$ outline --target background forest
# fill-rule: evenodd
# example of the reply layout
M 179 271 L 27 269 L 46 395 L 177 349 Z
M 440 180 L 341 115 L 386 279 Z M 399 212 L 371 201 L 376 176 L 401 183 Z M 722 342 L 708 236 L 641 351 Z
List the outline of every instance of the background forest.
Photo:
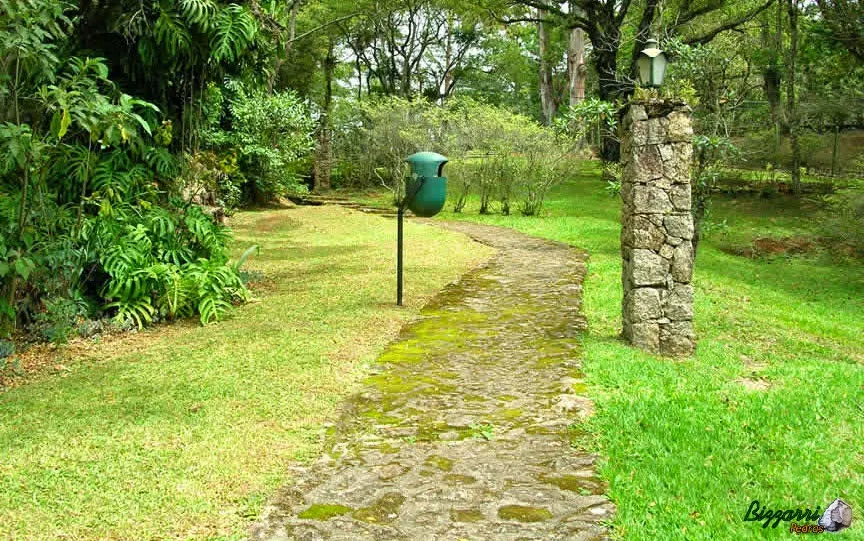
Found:
M 254 246 L 237 262 L 228 262 L 226 216 L 238 207 L 267 204 L 300 192 L 385 186 L 398 191 L 407 154 L 423 148 L 450 156 L 453 211 L 461 212 L 469 195 L 480 197 L 479 212 L 540 214 L 546 192 L 578 158 L 603 159 L 611 193 L 616 193 L 616 109 L 636 92 L 634 59 L 649 38 L 658 37 L 672 59 L 664 94 L 684 98 L 693 106 L 697 124 L 696 217 L 704 229 L 718 226 L 710 218 L 710 198 L 717 191 L 789 192 L 799 197 L 816 197 L 828 212 L 814 223 L 814 233 L 861 251 L 864 240 L 864 145 L 864 6 L 854 0 L 777 1 L 673 0 L 480 0 L 454 3 L 448 0 L 232 2 L 217 0 L 108 1 L 0 0 L 0 337 L 0 359 L 13 352 L 12 336 L 59 341 L 112 326 L 133 327 L 195 314 L 206 324 L 248 296 L 240 267 Z

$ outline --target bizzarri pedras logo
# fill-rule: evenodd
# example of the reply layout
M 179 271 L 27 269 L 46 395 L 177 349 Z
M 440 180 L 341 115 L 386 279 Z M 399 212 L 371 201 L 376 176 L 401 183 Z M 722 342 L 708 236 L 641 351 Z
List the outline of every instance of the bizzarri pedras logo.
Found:
M 789 530 L 793 533 L 819 533 L 828 532 L 835 533 L 849 528 L 852 523 L 852 508 L 848 503 L 838 498 L 825 508 L 824 512 L 819 512 L 820 506 L 816 506 L 812 508 L 772 508 L 771 506 L 763 505 L 757 500 L 752 501 L 744 517 L 745 522 L 762 522 L 762 528 L 777 528 L 781 522 L 790 522 Z

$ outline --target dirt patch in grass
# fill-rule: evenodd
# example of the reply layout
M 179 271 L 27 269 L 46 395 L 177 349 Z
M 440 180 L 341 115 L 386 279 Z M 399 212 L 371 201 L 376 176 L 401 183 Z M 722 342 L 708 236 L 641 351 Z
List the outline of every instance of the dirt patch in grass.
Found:
M 770 383 L 763 379 L 758 379 L 743 377 L 736 379 L 736 382 L 743 386 L 746 390 L 751 391 L 767 391 L 770 387 Z
M 751 244 L 745 247 L 735 246 L 725 246 L 721 249 L 727 253 L 734 255 L 752 258 L 763 257 L 773 257 L 791 255 L 801 255 L 813 253 L 822 247 L 818 239 L 803 237 L 788 237 L 782 238 L 764 237 L 760 237 L 753 240 Z
M 791 236 L 791 237 L 757 237 L 747 246 L 720 244 L 719 248 L 724 252 L 729 254 L 753 259 L 760 258 L 772 258 L 792 256 L 811 256 L 827 252 L 836 257 L 855 258 L 857 253 L 856 248 L 849 243 L 842 242 L 822 237 Z
M 61 377 L 71 372 L 82 363 L 98 363 L 113 359 L 125 352 L 144 347 L 156 336 L 165 337 L 183 327 L 197 325 L 197 320 L 183 320 L 170 323 L 159 324 L 143 331 L 134 330 L 130 331 L 115 330 L 102 332 L 91 337 L 82 337 L 74 338 L 63 344 L 39 343 L 24 346 L 21 351 L 8 358 L 5 368 L 0 371 L 0 394 L 25 384 L 34 383 L 48 377 L 57 376 Z
M 292 217 L 284 215 L 284 213 L 276 213 L 268 212 L 263 214 L 261 218 L 255 222 L 255 226 L 256 230 L 265 233 L 272 232 L 278 229 L 283 230 L 295 228 L 300 226 L 300 222 Z

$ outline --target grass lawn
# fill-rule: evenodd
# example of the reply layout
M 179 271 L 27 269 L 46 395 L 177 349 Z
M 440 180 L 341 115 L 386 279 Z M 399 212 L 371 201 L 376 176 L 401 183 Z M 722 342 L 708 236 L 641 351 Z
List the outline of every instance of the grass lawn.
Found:
M 394 307 L 395 222 L 330 206 L 240 213 L 233 221 L 237 255 L 250 244 L 260 244 L 262 253 L 248 264 L 267 275 L 266 287 L 257 291 L 258 301 L 237 309 L 232 318 L 206 327 L 186 322 L 83 347 L 87 354 L 64 360 L 63 375 L 49 375 L 0 394 L 0 539 L 69 539 L 240 538 L 274 488 L 287 480 L 287 462 L 317 455 L 324 421 L 332 419 L 338 402 L 355 387 L 366 366 L 433 293 L 489 256 L 490 250 L 456 234 L 417 224 L 406 225 L 406 308 Z
M 698 351 L 694 359 L 679 361 L 661 359 L 630 348 L 619 341 L 621 303 L 618 200 L 608 196 L 596 171 L 588 166 L 551 192 L 543 218 L 477 216 L 476 203 L 460 215 L 444 212 L 443 219 L 462 219 L 508 226 L 532 235 L 568 242 L 591 251 L 585 301 L 590 328 L 585 340 L 585 366 L 597 412 L 589 425 L 598 451 L 607 458 L 600 471 L 610 484 L 610 494 L 618 506 L 614 532 L 630 540 L 685 539 L 750 539 L 789 536 L 788 523 L 765 530 L 760 523 L 742 521 L 753 499 L 774 509 L 825 507 L 839 496 L 855 509 L 857 524 L 839 536 L 845 539 L 864 539 L 864 365 L 864 265 L 834 261 L 827 254 L 794 258 L 750 259 L 727 254 L 720 246 L 746 244 L 755 236 L 803 234 L 812 226 L 811 209 L 786 200 L 719 200 L 714 208 L 714 220 L 727 219 L 729 235 L 714 234 L 700 246 L 695 273 Z

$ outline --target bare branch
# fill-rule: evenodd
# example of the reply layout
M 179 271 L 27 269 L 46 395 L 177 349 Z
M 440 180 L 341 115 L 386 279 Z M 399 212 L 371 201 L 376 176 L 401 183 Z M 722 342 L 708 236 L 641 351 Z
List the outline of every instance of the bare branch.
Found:
M 725 24 L 721 25 L 702 35 L 697 37 L 684 40 L 685 44 L 692 45 L 705 44 L 710 42 L 715 37 L 722 32 L 734 29 L 748 22 L 771 6 L 775 0 L 769 0 L 753 11 Z M 672 28 L 676 29 L 682 25 L 679 24 Z
M 293 38 L 290 42 L 295 42 L 303 39 L 308 36 L 318 32 L 330 26 L 355 17 L 361 14 L 359 13 L 354 13 L 347 15 L 322 24 L 308 31 Z

